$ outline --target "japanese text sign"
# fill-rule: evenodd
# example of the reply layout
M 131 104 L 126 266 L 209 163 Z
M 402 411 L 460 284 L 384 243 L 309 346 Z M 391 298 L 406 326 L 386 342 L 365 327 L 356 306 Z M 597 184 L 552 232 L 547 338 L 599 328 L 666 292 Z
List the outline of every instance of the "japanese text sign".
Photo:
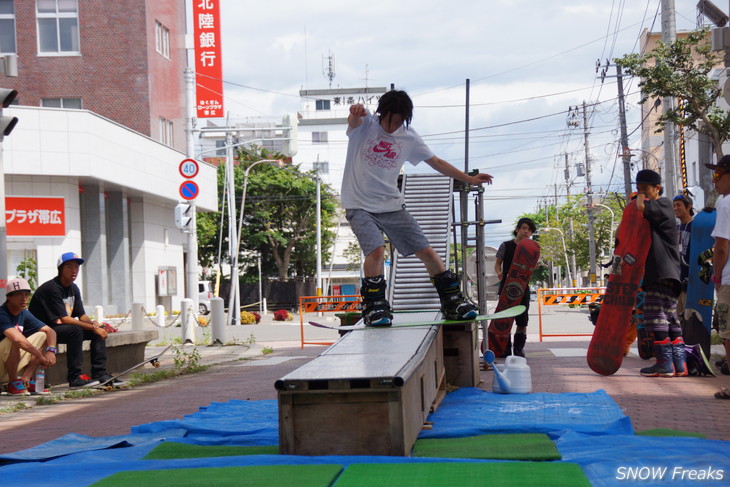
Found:
M 6 197 L 6 224 L 8 236 L 66 236 L 64 198 L 44 197 Z
M 220 29 L 219 0 L 193 0 L 193 11 L 196 83 L 196 110 L 198 118 L 212 118 L 224 116 L 223 108 L 222 55 Z

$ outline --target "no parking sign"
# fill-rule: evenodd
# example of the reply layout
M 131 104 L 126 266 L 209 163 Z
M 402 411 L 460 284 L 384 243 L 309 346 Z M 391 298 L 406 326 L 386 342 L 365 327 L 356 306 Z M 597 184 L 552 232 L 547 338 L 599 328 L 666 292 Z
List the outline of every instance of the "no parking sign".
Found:
M 182 198 L 186 200 L 192 200 L 196 198 L 199 194 L 199 188 L 197 184 L 193 181 L 189 180 L 190 181 L 184 181 L 179 188 L 179 192 Z

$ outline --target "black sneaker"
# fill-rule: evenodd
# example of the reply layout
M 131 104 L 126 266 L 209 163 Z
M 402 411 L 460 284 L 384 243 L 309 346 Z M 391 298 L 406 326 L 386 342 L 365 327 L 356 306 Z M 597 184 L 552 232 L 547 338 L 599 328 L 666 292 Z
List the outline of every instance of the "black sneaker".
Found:
M 117 386 L 121 386 L 126 384 L 126 382 L 119 379 L 113 379 L 113 380 L 111 375 L 107 373 L 95 379 L 96 380 L 101 384 L 102 384 L 108 381 L 112 380 L 109 384 L 106 385 Z
M 74 389 L 86 388 L 93 387 L 99 384 L 99 380 L 93 380 L 87 376 L 82 374 L 74 380 L 69 382 L 69 388 L 73 390 Z

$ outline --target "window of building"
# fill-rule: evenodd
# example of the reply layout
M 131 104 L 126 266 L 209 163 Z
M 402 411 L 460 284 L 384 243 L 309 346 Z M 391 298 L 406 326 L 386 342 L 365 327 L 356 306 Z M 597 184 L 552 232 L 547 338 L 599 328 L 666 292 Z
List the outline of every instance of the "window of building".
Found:
M 169 29 L 164 26 L 163 24 L 158 21 L 155 21 L 155 25 L 156 47 L 157 52 L 169 59 L 170 57 L 170 44 L 169 40 L 170 36 Z
M 77 0 L 36 0 L 37 10 L 38 40 L 39 52 L 46 55 L 80 53 L 78 12 L 78 5 Z
M 312 143 L 315 144 L 327 143 L 328 141 L 328 132 L 312 132 Z
M 159 132 L 160 142 L 166 145 L 171 146 L 173 145 L 173 122 L 163 117 L 159 117 Z
M 215 140 L 215 145 L 218 150 L 215 151 L 216 156 L 222 157 L 226 157 L 226 141 L 224 140 Z
M 330 110 L 331 101 L 329 100 L 316 100 L 316 109 L 317 111 L 324 110 Z
M 81 98 L 45 98 L 41 100 L 41 106 L 46 107 L 60 108 L 71 109 L 82 109 L 82 102 Z
M 0 0 L 0 53 L 16 53 L 15 23 L 14 2 L 13 0 Z
M 321 162 L 319 161 L 313 163 L 313 168 L 314 170 L 319 172 L 319 174 L 329 174 L 329 162 L 325 161 Z

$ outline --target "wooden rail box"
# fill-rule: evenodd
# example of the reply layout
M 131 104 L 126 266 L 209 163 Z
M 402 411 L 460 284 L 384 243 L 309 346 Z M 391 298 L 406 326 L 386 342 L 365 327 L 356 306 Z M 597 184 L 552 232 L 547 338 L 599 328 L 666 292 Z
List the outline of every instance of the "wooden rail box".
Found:
M 381 455 L 408 456 L 439 392 L 439 386 L 444 380 L 444 367 L 442 349 L 442 334 L 438 326 L 427 327 L 356 330 L 347 334 L 314 360 L 287 375 L 276 382 L 278 392 L 280 453 L 299 455 Z

